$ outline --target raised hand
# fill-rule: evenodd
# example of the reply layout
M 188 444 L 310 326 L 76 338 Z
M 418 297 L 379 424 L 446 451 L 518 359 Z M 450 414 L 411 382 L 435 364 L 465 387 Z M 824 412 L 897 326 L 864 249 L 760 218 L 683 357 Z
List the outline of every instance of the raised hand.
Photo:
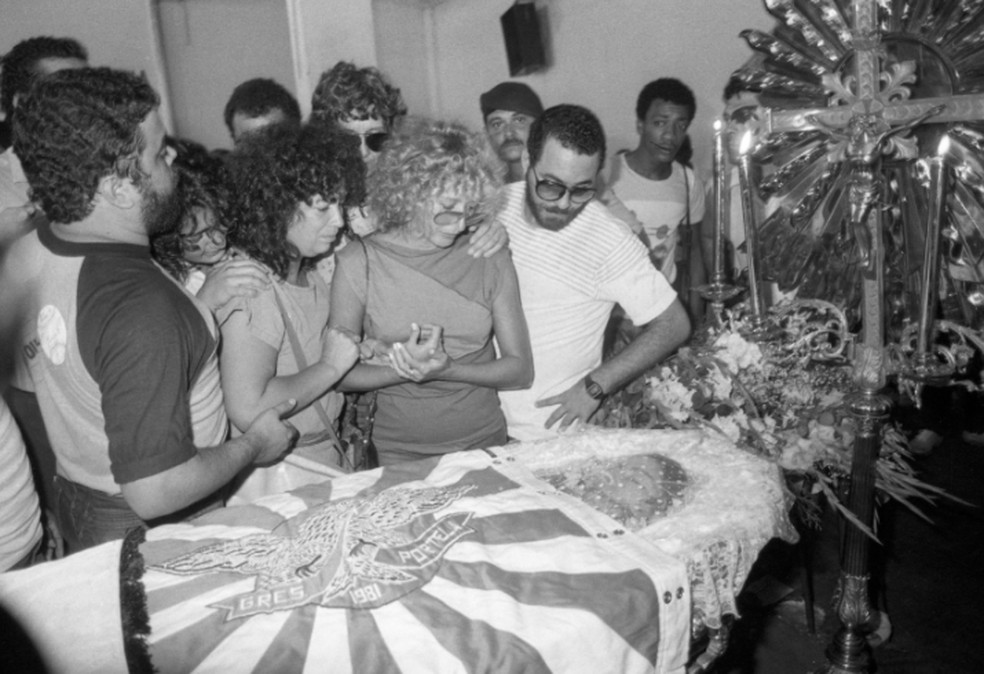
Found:
M 471 233 L 467 253 L 474 258 L 489 257 L 508 244 L 508 234 L 504 226 L 498 221 L 494 219 L 482 220 L 476 216 L 470 215 L 466 221 L 466 225 Z
M 234 259 L 218 263 L 208 271 L 205 281 L 197 296 L 214 312 L 235 297 L 254 297 L 262 290 L 269 286 L 270 282 L 268 273 L 264 267 L 255 261 L 247 259 Z
M 405 342 L 394 343 L 390 359 L 392 367 L 402 377 L 418 382 L 434 379 L 451 365 L 451 360 L 443 347 L 443 327 L 426 324 L 422 327 L 415 323 L 411 327 L 410 338 Z

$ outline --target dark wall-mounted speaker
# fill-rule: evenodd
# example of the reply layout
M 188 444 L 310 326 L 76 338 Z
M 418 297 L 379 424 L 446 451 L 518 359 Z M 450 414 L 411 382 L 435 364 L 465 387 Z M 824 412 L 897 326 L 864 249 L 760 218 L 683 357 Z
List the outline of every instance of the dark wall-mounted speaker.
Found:
M 501 17 L 501 21 L 509 66 L 510 76 L 524 75 L 543 69 L 546 65 L 545 52 L 540 30 L 540 26 L 534 2 L 525 2 L 512 5 Z

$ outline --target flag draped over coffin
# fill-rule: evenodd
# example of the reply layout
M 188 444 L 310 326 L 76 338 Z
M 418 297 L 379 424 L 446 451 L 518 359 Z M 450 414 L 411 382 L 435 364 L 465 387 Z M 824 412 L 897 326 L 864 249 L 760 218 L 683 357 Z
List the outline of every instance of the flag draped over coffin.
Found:
M 160 672 L 587 672 L 682 672 L 689 643 L 690 594 L 683 565 L 583 503 L 554 491 L 516 463 L 477 450 L 360 473 L 213 513 L 192 523 L 159 527 L 124 544 L 125 585 L 132 588 L 123 609 L 131 672 L 154 666 Z

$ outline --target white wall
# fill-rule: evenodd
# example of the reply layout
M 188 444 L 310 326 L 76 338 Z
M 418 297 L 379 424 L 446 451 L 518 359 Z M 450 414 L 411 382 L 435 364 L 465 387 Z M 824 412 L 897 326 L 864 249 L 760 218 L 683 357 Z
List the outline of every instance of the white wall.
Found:
M 634 101 L 643 84 L 662 76 L 678 77 L 695 91 L 699 111 L 691 128 L 696 163 L 706 174 L 710 164 L 711 121 L 722 109 L 721 93 L 729 74 L 753 54 L 738 34 L 744 27 L 770 30 L 774 22 L 759 0 L 540 0 L 536 4 L 547 16 L 541 27 L 547 35 L 549 65 L 546 70 L 518 79 L 535 88 L 547 106 L 565 101 L 589 106 L 604 123 L 611 149 L 636 146 Z M 478 106 L 479 94 L 499 82 L 510 78 L 499 18 L 512 4 L 514 0 L 448 0 L 435 8 L 437 42 L 435 48 L 440 107 L 432 113 L 456 119 L 478 128 L 482 122 Z M 406 66 L 400 66 L 408 37 L 397 22 L 387 27 L 382 21 L 377 22 L 377 51 L 380 67 L 391 74 L 398 87 L 409 88 L 401 79 Z M 378 16 L 382 0 L 376 2 Z
M 376 65 L 377 59 L 376 51 L 372 0 L 286 0 L 291 20 L 295 43 L 295 75 L 297 92 L 304 116 L 309 113 L 311 96 L 321 73 L 329 69 L 340 60 L 350 60 L 361 66 Z
M 612 149 L 635 146 L 634 101 L 644 83 L 661 76 L 676 76 L 690 85 L 697 97 L 698 113 L 691 129 L 698 167 L 707 172 L 710 162 L 711 121 L 722 107 L 721 92 L 729 74 L 753 53 L 737 35 L 744 27 L 770 30 L 774 23 L 760 0 L 537 0 L 547 19 L 544 25 L 551 64 L 546 70 L 520 79 L 535 88 L 547 105 L 563 102 L 580 103 L 596 111 L 605 126 Z M 364 65 L 377 64 L 402 90 L 411 112 L 457 119 L 477 128 L 481 123 L 478 95 L 509 76 L 499 17 L 514 3 L 510 0 L 283 0 L 299 41 L 294 50 L 295 89 L 305 111 L 319 74 L 342 58 Z M 165 76 L 154 66 L 154 40 L 148 0 L 0 0 L 0 53 L 21 39 L 34 34 L 73 34 L 89 47 L 93 63 L 146 71 L 151 82 L 160 89 Z M 221 0 L 184 0 L 190 4 Z
M 29 37 L 44 35 L 75 37 L 88 49 L 92 65 L 144 72 L 156 90 L 161 91 L 166 80 L 157 55 L 159 52 L 149 0 L 0 0 L 0 54 L 5 53 L 17 43 Z M 169 110 L 164 110 L 165 118 L 169 118 Z
M 223 54 L 209 66 L 201 65 L 196 72 L 177 72 L 185 82 L 175 94 L 182 99 L 175 114 L 180 132 L 213 147 L 229 144 L 221 119 L 222 109 L 233 86 L 250 77 L 272 76 L 297 94 L 303 113 L 309 112 L 311 93 L 321 73 L 339 60 L 352 60 L 361 65 L 376 65 L 374 21 L 371 0 L 162 0 L 162 13 L 189 18 L 187 28 L 176 23 L 166 28 L 176 51 L 198 51 L 210 42 Z M 161 92 L 169 91 L 156 24 L 156 0 L 0 0 L 0 55 L 22 39 L 38 35 L 72 36 L 88 47 L 91 64 L 145 72 L 154 88 Z M 169 130 L 176 130 L 167 106 L 163 111 Z M 175 67 L 185 68 L 190 61 L 175 59 Z M 257 61 L 270 63 L 268 70 L 255 67 Z M 215 18 L 224 14 L 229 20 L 215 24 Z M 273 17 L 268 5 L 279 4 Z M 289 42 L 292 28 L 297 42 Z
M 432 14 L 416 5 L 396 0 L 374 0 L 373 6 L 377 52 L 377 65 L 386 75 L 393 85 L 399 88 L 411 114 L 429 116 L 438 114 L 431 99 L 431 91 L 436 88 L 436 82 L 432 82 L 429 72 L 428 55 L 431 50 L 426 42 L 429 31 L 426 24 Z
M 173 132 L 179 136 L 197 141 L 211 148 L 231 148 L 232 144 L 223 119 L 224 108 L 235 86 L 249 79 L 260 77 L 274 79 L 296 95 L 286 7 L 283 0 L 158 0 L 157 7 L 173 112 Z

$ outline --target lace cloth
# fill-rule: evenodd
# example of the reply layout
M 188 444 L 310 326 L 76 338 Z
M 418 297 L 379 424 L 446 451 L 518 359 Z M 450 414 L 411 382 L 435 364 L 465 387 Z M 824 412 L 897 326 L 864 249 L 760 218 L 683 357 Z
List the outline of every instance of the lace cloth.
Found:
M 761 550 L 772 537 L 795 543 L 799 538 L 787 515 L 793 502 L 777 465 L 741 450 L 725 438 L 713 436 L 700 431 L 592 429 L 546 441 L 517 444 L 491 450 L 510 456 L 524 464 L 539 476 L 555 475 L 560 471 L 576 474 L 583 466 L 599 459 L 618 459 L 639 454 L 658 455 L 679 464 L 685 472 L 688 484 L 683 493 L 641 528 L 635 528 L 632 521 L 622 522 L 625 526 L 664 552 L 685 563 L 691 587 L 693 620 L 713 629 L 720 628 L 722 616 L 731 614 L 738 616 L 736 598 Z

